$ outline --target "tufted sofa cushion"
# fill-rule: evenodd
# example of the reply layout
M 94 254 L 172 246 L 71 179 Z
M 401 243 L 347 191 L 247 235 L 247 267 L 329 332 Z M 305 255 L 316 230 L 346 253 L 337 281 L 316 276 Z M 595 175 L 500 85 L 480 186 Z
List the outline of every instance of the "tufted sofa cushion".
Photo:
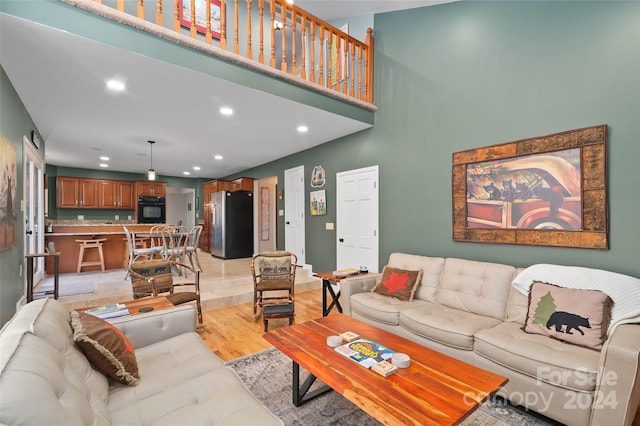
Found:
M 431 257 L 399 253 L 392 253 L 389 259 L 388 266 L 410 270 L 422 270 L 422 277 L 420 283 L 415 291 L 414 298 L 428 301 L 435 302 L 439 284 L 440 284 L 440 276 L 445 260 L 440 257 Z
M 111 419 L 106 403 L 108 399 L 108 380 L 94 370 L 86 358 L 71 342 L 70 314 L 60 303 L 43 298 L 27 305 L 4 327 L 0 336 L 0 415 L 5 424 L 87 425 L 111 425 Z
M 473 261 L 448 257 L 445 262 L 437 295 L 437 302 L 446 306 L 485 316 L 489 316 L 503 321 L 506 316 L 506 308 L 512 281 L 515 275 L 516 268 L 508 265 Z

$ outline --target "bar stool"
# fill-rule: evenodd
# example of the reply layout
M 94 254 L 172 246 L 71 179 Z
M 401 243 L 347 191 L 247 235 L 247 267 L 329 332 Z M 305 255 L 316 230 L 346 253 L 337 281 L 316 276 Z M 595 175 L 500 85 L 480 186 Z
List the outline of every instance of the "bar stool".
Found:
M 81 271 L 81 268 L 87 266 L 101 266 L 102 271 L 105 272 L 104 258 L 102 246 L 103 246 L 103 242 L 108 239 L 104 238 L 102 239 L 80 240 L 76 240 L 77 243 L 80 243 L 80 249 L 78 258 L 77 273 L 78 275 Z M 85 261 L 84 259 L 85 249 L 98 249 L 99 260 L 95 261 Z

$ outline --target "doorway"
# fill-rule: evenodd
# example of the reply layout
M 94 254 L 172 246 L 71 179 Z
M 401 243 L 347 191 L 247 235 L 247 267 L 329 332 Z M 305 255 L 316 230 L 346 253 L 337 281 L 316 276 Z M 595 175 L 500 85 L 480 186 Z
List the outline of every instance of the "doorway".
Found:
M 195 189 L 191 188 L 173 188 L 167 187 L 166 194 L 166 223 L 171 224 L 176 224 L 180 223 L 189 230 L 196 225 L 197 219 L 197 213 L 195 207 Z
M 370 272 L 378 272 L 379 246 L 378 224 L 379 220 L 379 210 L 378 165 L 370 167 L 337 173 L 336 218 L 337 269 L 354 268 L 366 266 Z
M 299 166 L 284 171 L 285 185 L 285 250 L 296 254 L 299 265 L 306 265 L 305 248 L 305 191 L 304 166 Z
M 24 218 L 25 222 L 24 249 L 25 255 L 45 252 L 44 247 L 44 208 L 45 204 L 44 191 L 44 162 L 40 155 L 26 136 L 23 136 L 23 176 L 24 188 L 23 198 L 25 201 Z M 34 286 L 44 279 L 44 257 L 39 257 L 34 259 Z M 26 288 L 26 276 L 25 278 L 25 290 Z

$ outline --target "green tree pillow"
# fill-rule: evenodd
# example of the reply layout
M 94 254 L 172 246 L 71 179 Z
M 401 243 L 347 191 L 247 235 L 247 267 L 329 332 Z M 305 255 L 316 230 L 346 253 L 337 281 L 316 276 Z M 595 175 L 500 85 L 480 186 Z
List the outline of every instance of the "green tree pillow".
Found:
M 611 316 L 612 300 L 607 294 L 597 290 L 590 290 L 566 288 L 552 284 L 540 282 L 534 282 L 530 287 L 527 317 L 523 330 L 528 333 L 544 335 L 577 345 L 600 351 L 607 336 L 607 332 Z

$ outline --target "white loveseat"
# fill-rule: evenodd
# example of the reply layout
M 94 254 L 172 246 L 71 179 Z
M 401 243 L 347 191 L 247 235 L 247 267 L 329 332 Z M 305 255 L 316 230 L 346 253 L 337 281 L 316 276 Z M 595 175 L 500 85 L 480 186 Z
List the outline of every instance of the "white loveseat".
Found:
M 497 393 L 510 400 L 565 424 L 576 425 L 631 425 L 640 401 L 640 324 L 621 324 L 609 336 L 601 352 L 559 341 L 542 335 L 525 333 L 522 328 L 526 318 L 528 298 L 512 287 L 512 282 L 521 270 L 509 265 L 450 258 L 432 257 L 395 253 L 390 256 L 388 266 L 409 270 L 422 270 L 423 274 L 412 301 L 402 301 L 370 291 L 381 278 L 381 274 L 368 274 L 341 281 L 341 302 L 345 313 L 433 349 L 507 377 L 510 381 Z
M 214 355 L 195 332 L 195 309 L 190 305 L 125 318 L 114 321 L 134 345 L 141 380 L 137 386 L 127 386 L 113 381 L 96 371 L 73 342 L 69 311 L 60 303 L 52 299 L 41 299 L 25 305 L 0 331 L 0 424 L 5 425 L 191 425 L 283 425 L 282 421 L 269 412 L 243 385 L 235 372 Z

